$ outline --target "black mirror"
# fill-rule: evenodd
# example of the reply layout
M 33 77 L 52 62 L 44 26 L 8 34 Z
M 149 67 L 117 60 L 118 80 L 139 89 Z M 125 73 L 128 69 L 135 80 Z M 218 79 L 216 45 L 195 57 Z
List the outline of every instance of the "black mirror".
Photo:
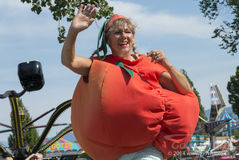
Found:
M 44 79 L 42 70 L 41 63 L 37 61 L 31 61 L 29 62 L 24 62 L 19 64 L 18 67 L 18 74 L 20 81 L 21 84 L 24 89 L 24 90 L 29 91 L 33 91 L 40 90 L 44 85 Z

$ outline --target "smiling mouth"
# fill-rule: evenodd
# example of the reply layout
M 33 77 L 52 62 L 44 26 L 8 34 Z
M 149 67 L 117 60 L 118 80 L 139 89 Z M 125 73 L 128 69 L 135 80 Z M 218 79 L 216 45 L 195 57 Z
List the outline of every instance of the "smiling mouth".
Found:
M 128 42 L 124 42 L 126 43 L 120 43 L 120 46 L 123 47 L 127 47 L 128 46 Z

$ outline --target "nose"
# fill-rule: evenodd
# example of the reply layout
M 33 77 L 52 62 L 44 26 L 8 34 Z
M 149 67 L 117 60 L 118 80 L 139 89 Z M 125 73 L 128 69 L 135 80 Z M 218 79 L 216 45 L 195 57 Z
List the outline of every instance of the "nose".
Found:
M 127 36 L 126 32 L 122 32 L 121 35 L 121 37 L 126 38 L 124 37 L 128 37 Z

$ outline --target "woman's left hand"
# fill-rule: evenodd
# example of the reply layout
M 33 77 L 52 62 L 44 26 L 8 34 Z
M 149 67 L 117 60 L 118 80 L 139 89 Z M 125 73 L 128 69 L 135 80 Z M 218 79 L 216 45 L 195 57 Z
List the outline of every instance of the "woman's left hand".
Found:
M 168 60 L 165 55 L 163 51 L 159 50 L 152 50 L 149 52 L 147 52 L 147 56 L 150 57 L 151 57 L 152 62 L 159 63 L 166 67 L 167 68 L 172 65 L 170 63 Z
M 168 69 L 168 72 L 164 72 L 160 75 L 159 80 L 160 84 L 165 88 L 182 94 L 186 94 L 190 92 L 191 90 L 190 84 L 189 83 L 186 77 L 171 64 L 166 57 L 163 51 L 159 50 L 153 50 L 149 52 L 147 52 L 147 56 L 150 57 L 151 57 L 152 61 L 153 62 L 162 64 L 164 67 Z

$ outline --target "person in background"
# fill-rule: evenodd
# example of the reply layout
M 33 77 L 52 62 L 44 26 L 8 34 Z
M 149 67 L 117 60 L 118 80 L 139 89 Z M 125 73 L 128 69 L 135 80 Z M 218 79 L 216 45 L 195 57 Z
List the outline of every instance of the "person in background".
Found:
M 31 154 L 30 156 L 25 159 L 26 160 L 43 160 L 43 155 L 39 153 L 34 153 L 36 154 Z
M 43 160 L 43 155 L 39 153 L 35 153 L 37 154 L 32 154 L 25 159 L 26 160 Z M 5 160 L 15 160 L 11 157 L 6 157 Z

